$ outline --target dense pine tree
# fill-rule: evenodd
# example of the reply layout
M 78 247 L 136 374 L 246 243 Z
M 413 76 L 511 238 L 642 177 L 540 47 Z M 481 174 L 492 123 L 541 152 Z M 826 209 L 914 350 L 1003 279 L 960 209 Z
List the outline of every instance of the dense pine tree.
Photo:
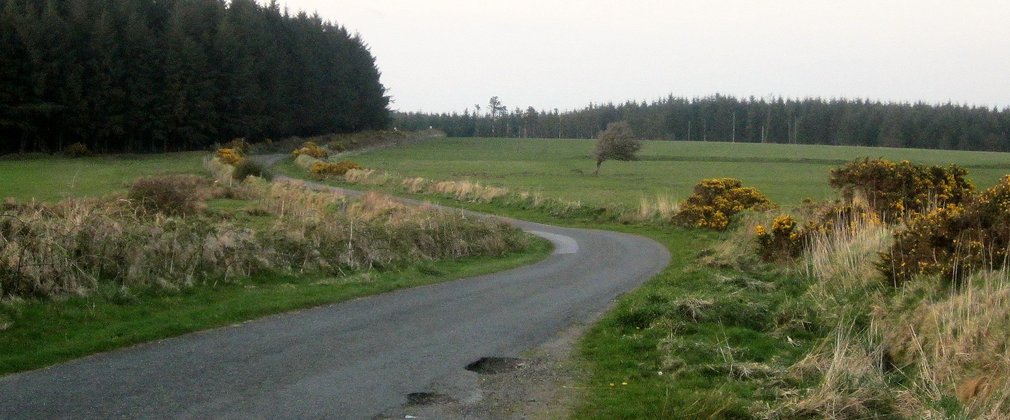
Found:
M 837 99 L 741 99 L 720 95 L 696 99 L 679 98 L 671 96 L 649 103 L 627 102 L 623 104 L 590 105 L 582 109 L 568 112 L 528 110 L 511 112 L 471 112 L 444 114 L 396 113 L 393 124 L 402 129 L 440 128 L 451 136 L 545 137 L 560 138 L 594 138 L 611 122 L 627 120 L 639 138 L 667 140 L 723 141 L 907 147 L 945 149 L 1010 151 L 1010 108 L 1000 109 L 950 104 L 932 105 Z M 493 123 L 499 128 L 491 131 Z
M 0 0 L 0 153 L 57 151 L 78 141 L 97 151 L 149 152 L 197 149 L 238 137 L 256 139 L 385 128 L 389 123 L 388 100 L 372 55 L 361 39 L 341 27 L 304 12 L 293 16 L 273 2 L 265 6 L 250 0 Z

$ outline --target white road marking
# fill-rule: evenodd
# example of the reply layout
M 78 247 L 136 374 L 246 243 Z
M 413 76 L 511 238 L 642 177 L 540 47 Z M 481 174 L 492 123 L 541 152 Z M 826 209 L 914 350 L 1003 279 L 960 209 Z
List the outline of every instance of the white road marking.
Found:
M 555 247 L 553 254 L 574 254 L 579 251 L 579 247 L 577 241 L 571 237 L 547 232 L 533 230 L 529 230 L 528 232 L 545 239 L 553 243 Z

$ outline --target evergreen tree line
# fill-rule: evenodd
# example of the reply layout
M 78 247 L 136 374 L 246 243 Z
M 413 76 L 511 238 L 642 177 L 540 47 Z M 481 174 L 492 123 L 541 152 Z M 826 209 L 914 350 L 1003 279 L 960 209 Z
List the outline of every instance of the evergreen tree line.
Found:
M 622 104 L 590 105 L 582 109 L 564 112 L 517 108 L 510 110 L 495 97 L 486 105 L 452 114 L 396 113 L 393 124 L 401 129 L 439 128 L 451 136 L 476 137 L 593 138 L 612 122 L 626 120 L 638 138 L 665 140 L 719 141 L 875 146 L 970 150 L 1010 151 L 1010 107 L 1002 110 L 953 104 L 933 105 L 921 103 L 884 103 L 879 101 L 811 98 L 805 99 L 741 99 L 721 95 L 690 99 L 671 96 L 650 103 L 630 101 Z
M 342 27 L 304 13 L 292 15 L 275 4 L 261 5 L 251 0 L 0 0 L 0 153 L 53 152 L 78 141 L 99 152 L 157 152 L 199 149 L 238 137 L 256 139 L 385 128 L 389 122 L 388 100 L 372 56 L 360 38 Z

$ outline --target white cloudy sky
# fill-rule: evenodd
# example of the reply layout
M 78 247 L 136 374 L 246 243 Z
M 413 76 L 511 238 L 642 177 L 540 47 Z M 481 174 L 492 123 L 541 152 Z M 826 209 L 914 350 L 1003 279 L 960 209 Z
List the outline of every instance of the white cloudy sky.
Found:
M 724 0 L 663 1 L 643 0 L 514 0 L 490 2 L 478 0 L 280 0 L 292 11 L 313 11 L 360 34 L 374 54 L 396 109 L 404 111 L 461 111 L 496 95 L 509 107 L 576 109 L 592 102 L 654 99 L 671 93 L 677 96 L 706 96 L 717 92 L 739 96 L 840 97 L 905 101 L 952 102 L 1004 107 L 1010 106 L 1010 2 L 1003 0 Z

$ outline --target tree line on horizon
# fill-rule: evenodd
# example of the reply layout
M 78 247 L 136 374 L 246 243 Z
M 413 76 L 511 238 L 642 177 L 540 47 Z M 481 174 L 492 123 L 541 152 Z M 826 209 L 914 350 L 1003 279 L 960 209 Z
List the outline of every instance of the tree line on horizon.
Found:
M 372 55 L 363 41 L 340 26 L 305 13 L 290 14 L 274 1 L 264 5 L 251 0 L 0 0 L 0 153 L 55 152 L 77 141 L 98 152 L 159 152 L 200 149 L 238 137 L 257 139 L 349 132 L 387 127 L 390 120 L 389 103 Z
M 445 131 L 449 136 L 470 137 L 594 138 L 612 122 L 627 121 L 637 136 L 644 139 L 764 143 L 814 144 L 998 151 L 1010 151 L 1010 108 L 1000 109 L 956 104 L 890 103 L 857 99 L 789 99 L 739 98 L 718 95 L 690 99 L 671 95 L 650 103 L 630 101 L 620 104 L 589 105 L 581 109 L 562 112 L 558 110 L 537 110 L 532 107 L 509 109 L 495 96 L 484 106 L 479 104 L 461 113 L 432 113 L 400 112 L 394 113 L 394 127 L 410 130 L 432 127 Z

